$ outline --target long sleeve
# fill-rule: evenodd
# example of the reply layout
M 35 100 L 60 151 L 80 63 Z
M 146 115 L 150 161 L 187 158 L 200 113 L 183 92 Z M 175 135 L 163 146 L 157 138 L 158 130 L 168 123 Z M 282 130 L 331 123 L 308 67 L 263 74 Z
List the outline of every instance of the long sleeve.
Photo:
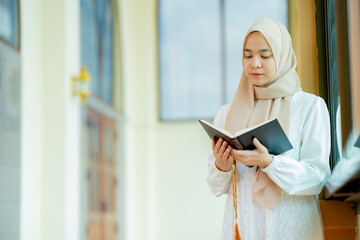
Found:
M 330 174 L 329 162 L 330 144 L 330 122 L 327 108 L 324 102 L 321 98 L 316 98 L 315 102 L 306 119 L 301 134 L 301 138 L 299 156 L 299 160 L 283 155 L 274 156 L 273 162 L 267 167 L 262 169 L 279 187 L 289 194 L 294 195 L 314 195 L 319 194 Z
M 210 149 L 210 153 L 208 159 L 208 165 L 209 171 L 207 179 L 208 184 L 210 189 L 215 196 L 221 196 L 221 195 L 229 192 L 231 184 L 231 171 L 225 172 L 221 171 L 217 168 L 215 164 L 215 160 L 216 160 L 212 152 L 212 149 Z M 214 125 L 221 128 L 224 128 L 224 125 L 227 112 L 229 107 L 228 105 L 225 105 L 221 107 L 214 120 Z

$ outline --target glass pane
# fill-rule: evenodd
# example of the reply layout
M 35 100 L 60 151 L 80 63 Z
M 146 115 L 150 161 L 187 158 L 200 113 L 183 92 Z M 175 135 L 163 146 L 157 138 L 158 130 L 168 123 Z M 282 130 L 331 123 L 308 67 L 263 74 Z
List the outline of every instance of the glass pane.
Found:
M 95 1 L 89 0 L 81 0 L 81 64 L 87 66 L 92 78 L 90 83 L 91 85 L 91 93 L 107 103 L 112 103 L 113 95 L 113 18 L 112 5 L 110 0 L 99 0 Z
M 19 47 L 19 1 L 17 0 L 0 0 L 0 37 L 15 47 Z
M 109 103 L 112 103 L 113 99 L 113 91 L 112 93 L 113 87 L 113 17 L 111 5 L 108 0 L 105 9 L 103 18 L 104 24 L 103 30 L 102 49 L 103 55 L 101 56 L 103 61 L 102 68 L 102 74 L 103 74 L 102 78 L 104 81 L 103 91 L 102 95 L 104 100 Z
M 332 147 L 331 158 L 331 167 L 334 168 L 337 163 L 340 159 L 339 149 L 341 149 L 341 139 L 340 106 L 340 99 L 339 90 L 338 73 L 337 50 L 337 41 L 335 15 L 335 0 L 327 0 L 327 15 L 328 13 L 327 21 L 328 31 L 327 35 L 328 41 L 329 74 L 329 109 L 331 124 L 331 143 Z
M 353 94 L 359 94 L 359 89 L 356 81 L 358 77 L 357 71 L 358 61 L 358 37 L 359 33 L 358 29 L 359 11 L 360 8 L 356 7 L 355 8 L 346 10 L 345 2 L 337 2 L 334 0 L 327 0 L 327 15 L 329 51 L 329 70 L 330 74 L 329 85 L 329 106 L 332 130 L 332 156 L 331 161 L 333 169 L 332 174 L 326 184 L 327 192 L 327 197 L 333 196 L 338 199 L 353 201 L 359 191 L 360 175 L 360 144 L 359 129 L 356 129 L 358 119 L 356 115 L 358 102 L 354 101 Z M 351 17 L 345 16 L 350 12 L 357 14 L 355 21 L 351 21 Z M 360 5 L 354 1 L 357 5 L 354 6 L 360 6 Z M 352 36 L 357 33 L 357 36 Z
M 287 26 L 288 20 L 288 11 L 287 0 L 258 0 L 254 1 L 236 0 L 221 1 L 221 0 L 178 1 L 162 0 L 159 4 L 159 36 L 160 60 L 159 64 L 160 80 L 160 120 L 174 120 L 208 118 L 212 119 L 221 105 L 232 100 L 242 73 L 242 46 L 244 34 L 250 25 L 258 19 L 265 17 L 271 17 L 279 20 Z M 221 38 L 222 29 L 225 33 L 225 44 Z M 221 22 L 221 15 L 225 14 L 225 23 Z M 226 57 L 225 64 L 221 59 L 225 53 Z M 221 4 L 225 5 L 224 11 Z M 224 54 L 221 49 L 226 49 Z
M 160 119 L 165 120 L 194 119 L 205 118 L 212 118 L 215 114 L 221 104 L 221 94 L 218 89 L 221 89 L 221 80 L 220 23 L 219 0 L 200 0 L 196 1 L 186 0 L 179 1 L 167 0 L 163 0 L 159 2 L 159 37 L 160 59 L 159 65 L 160 81 Z
M 21 110 L 21 60 L 19 52 L 0 40 L 0 239 L 9 239 L 16 240 L 20 239 L 20 220 L 21 208 L 20 204 L 21 200 L 20 192 L 21 184 Z
M 98 55 L 99 51 L 99 41 L 97 32 L 96 9 L 97 9 L 93 4 L 94 1 L 88 0 L 81 0 L 80 4 L 81 10 L 81 65 L 87 66 L 88 70 L 92 77 L 90 82 L 91 86 L 91 93 L 96 96 L 100 95 L 99 94 L 99 59 Z
M 226 87 L 227 85 L 226 94 L 226 101 L 229 102 L 233 99 L 243 70 L 242 63 L 242 48 L 245 34 L 250 26 L 257 20 L 266 17 L 270 17 L 279 20 L 288 28 L 288 0 L 255 0 L 251 1 L 243 0 L 227 0 L 225 3 L 225 12 L 226 18 L 225 22 L 226 42 L 226 60 L 227 64 L 226 71 Z

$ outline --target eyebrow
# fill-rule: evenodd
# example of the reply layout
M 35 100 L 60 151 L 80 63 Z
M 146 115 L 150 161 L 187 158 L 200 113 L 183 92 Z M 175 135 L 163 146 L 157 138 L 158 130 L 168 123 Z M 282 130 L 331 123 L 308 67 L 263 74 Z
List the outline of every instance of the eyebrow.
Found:
M 262 49 L 257 52 L 271 52 L 271 50 L 267 48 L 266 49 Z M 247 52 L 253 52 L 249 49 L 245 48 L 244 51 Z

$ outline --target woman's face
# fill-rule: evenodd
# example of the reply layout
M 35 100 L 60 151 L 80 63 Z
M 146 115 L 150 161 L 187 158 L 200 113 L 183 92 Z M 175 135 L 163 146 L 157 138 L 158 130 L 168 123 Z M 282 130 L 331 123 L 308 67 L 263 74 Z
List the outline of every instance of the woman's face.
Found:
M 276 65 L 275 60 L 273 56 L 272 51 L 267 41 L 263 35 L 259 32 L 254 32 L 249 34 L 246 40 L 244 48 L 243 57 L 243 66 L 244 72 L 247 77 L 252 83 L 253 85 L 260 86 L 264 86 L 272 80 L 276 73 Z

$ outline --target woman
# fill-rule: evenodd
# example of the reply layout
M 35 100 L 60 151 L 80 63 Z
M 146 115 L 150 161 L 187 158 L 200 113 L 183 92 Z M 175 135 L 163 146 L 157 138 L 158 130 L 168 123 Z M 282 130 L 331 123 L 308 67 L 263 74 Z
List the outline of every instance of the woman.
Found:
M 319 194 L 327 178 L 330 174 L 329 162 L 330 142 L 330 126 L 327 108 L 324 102 L 320 97 L 301 91 L 299 79 L 295 70 L 296 64 L 296 58 L 292 48 L 291 37 L 283 24 L 275 20 L 267 18 L 256 22 L 251 26 L 246 35 L 243 47 L 243 71 L 238 88 L 232 103 L 222 106 L 214 120 L 215 125 L 234 133 L 242 129 L 258 124 L 267 120 L 277 118 L 293 145 L 293 149 L 287 152 L 277 156 L 270 155 L 265 147 L 258 140 L 254 139 L 255 150 L 250 151 L 232 150 L 224 140 L 213 141 L 212 150 L 208 160 L 209 166 L 208 183 L 211 190 L 216 196 L 228 194 L 225 209 L 222 235 L 222 239 L 227 240 L 234 239 L 234 229 L 236 224 L 242 240 L 275 239 L 323 239 L 323 228 L 317 195 Z M 236 190 L 232 185 L 232 157 L 236 164 Z

